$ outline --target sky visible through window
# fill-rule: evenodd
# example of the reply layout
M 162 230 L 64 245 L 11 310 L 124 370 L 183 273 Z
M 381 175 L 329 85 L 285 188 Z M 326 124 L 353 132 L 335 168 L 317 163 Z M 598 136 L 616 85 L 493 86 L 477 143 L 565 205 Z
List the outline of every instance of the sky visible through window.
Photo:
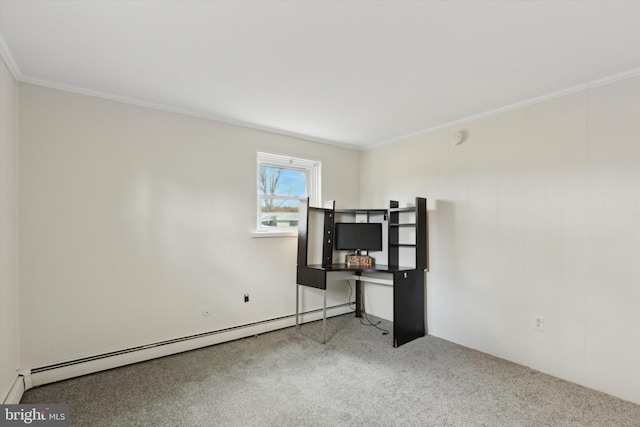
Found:
M 266 187 L 261 188 L 261 194 L 271 194 L 283 196 L 290 196 L 298 198 L 302 198 L 306 197 L 306 173 L 303 171 L 288 169 L 262 166 L 260 170 L 266 174 Z M 280 200 L 277 205 L 281 207 L 285 206 L 298 207 L 298 200 Z M 277 170 L 281 171 L 278 179 L 277 184 L 273 181 L 277 175 Z
M 305 197 L 305 173 L 302 171 L 290 170 L 284 169 L 281 174 L 280 182 L 276 191 L 276 194 L 281 194 L 295 196 L 301 198 Z

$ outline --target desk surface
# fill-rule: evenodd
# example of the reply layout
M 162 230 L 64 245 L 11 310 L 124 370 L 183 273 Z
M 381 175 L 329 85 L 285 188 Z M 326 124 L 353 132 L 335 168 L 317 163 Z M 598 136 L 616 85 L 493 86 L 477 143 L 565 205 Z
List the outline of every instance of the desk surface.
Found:
M 325 266 L 318 264 L 315 265 L 307 265 L 307 267 L 312 269 L 330 272 L 331 271 L 349 271 L 358 272 L 373 273 L 377 272 L 388 273 L 417 270 L 413 267 L 399 266 L 392 266 L 377 264 L 369 268 L 347 267 L 346 264 L 333 264 Z

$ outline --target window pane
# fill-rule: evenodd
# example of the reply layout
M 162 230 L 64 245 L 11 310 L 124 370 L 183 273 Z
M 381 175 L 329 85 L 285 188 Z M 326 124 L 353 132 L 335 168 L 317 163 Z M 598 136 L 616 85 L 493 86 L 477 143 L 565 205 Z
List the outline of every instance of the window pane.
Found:
M 317 206 L 320 202 L 320 178 L 321 164 L 319 161 L 257 151 L 257 187 L 256 232 L 273 232 L 272 235 L 293 235 L 293 231 L 298 228 L 299 206 L 299 200 L 309 197 L 311 203 Z
M 291 196 L 299 198 L 306 198 L 306 172 L 304 171 L 265 166 L 261 166 L 259 173 L 259 190 L 261 195 L 272 195 Z
M 297 227 L 298 221 L 299 201 L 297 200 L 270 198 L 261 198 L 261 226 L 266 227 Z

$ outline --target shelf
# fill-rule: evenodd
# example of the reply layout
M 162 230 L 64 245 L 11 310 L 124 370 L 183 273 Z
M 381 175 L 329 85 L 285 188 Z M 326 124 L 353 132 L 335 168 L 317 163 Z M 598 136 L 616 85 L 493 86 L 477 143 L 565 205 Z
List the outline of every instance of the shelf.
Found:
M 335 210 L 336 214 L 386 214 L 388 210 L 384 209 L 337 209 Z
M 418 245 L 414 244 L 403 244 L 393 243 L 389 243 L 389 246 L 398 247 L 412 247 L 414 248 Z
M 417 208 L 413 207 L 400 207 L 398 208 L 391 208 L 390 207 L 389 212 L 415 212 Z
M 390 227 L 416 227 L 416 223 L 395 223 L 393 224 L 389 224 Z
M 308 210 L 312 211 L 321 212 L 333 212 L 333 209 L 328 208 L 314 207 L 308 207 Z

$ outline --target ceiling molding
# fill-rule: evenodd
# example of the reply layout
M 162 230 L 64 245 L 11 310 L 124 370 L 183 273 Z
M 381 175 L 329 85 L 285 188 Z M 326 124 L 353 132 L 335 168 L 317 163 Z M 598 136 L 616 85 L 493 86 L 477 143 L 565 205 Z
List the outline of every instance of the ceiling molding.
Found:
M 579 2 L 470 2 L 407 2 L 364 4 L 347 2 L 307 6 L 297 2 L 273 3 L 199 3 L 187 8 L 177 4 L 126 6 L 116 0 L 102 1 L 100 7 L 86 7 L 77 2 L 1 1 L 0 54 L 17 81 L 287 137 L 362 151 L 455 126 L 636 75 L 640 66 L 639 21 L 640 1 L 589 2 L 588 9 Z M 153 25 L 139 27 L 140 20 L 149 20 Z M 352 16 L 362 16 L 363 20 L 353 21 Z M 121 28 L 113 33 L 114 22 Z
M 13 76 L 15 80 L 21 81 L 22 76 L 19 68 L 12 54 L 1 33 L 0 34 L 0 56 Z
M 0 32 L 0 56 L 15 79 L 20 82 L 88 96 L 96 97 L 112 101 L 188 116 L 240 127 L 303 140 L 313 142 L 331 145 L 358 151 L 361 148 L 335 141 L 316 138 L 306 135 L 281 130 L 215 115 L 209 115 L 190 110 L 150 102 L 114 94 L 56 82 L 29 76 L 25 76 L 21 73 L 20 69 L 3 37 Z
M 612 75 L 568 88 L 506 106 L 491 110 L 464 118 L 426 129 L 413 133 L 370 145 L 364 147 L 360 150 L 364 151 L 395 143 L 410 138 L 433 133 L 444 129 L 462 126 L 470 122 L 510 111 L 545 102 L 585 90 L 594 88 L 619 81 L 635 77 L 640 75 L 640 67 Z
M 410 138 L 433 133 L 444 129 L 462 126 L 470 122 L 495 115 L 566 96 L 574 93 L 638 76 L 640 75 L 640 67 L 591 81 L 565 89 L 460 119 L 380 142 L 362 146 L 356 146 L 337 141 L 329 140 L 255 124 L 212 114 L 205 114 L 195 111 L 146 101 L 138 99 L 56 82 L 29 76 L 22 75 L 20 69 L 3 37 L 0 32 L 0 56 L 13 76 L 17 81 L 54 89 L 108 100 L 182 115 L 273 134 L 359 151 L 364 151 L 395 143 Z
M 358 151 L 360 147 L 355 147 L 351 145 L 335 141 L 327 140 L 306 135 L 282 130 L 259 125 L 212 114 L 206 114 L 191 110 L 146 101 L 134 98 L 113 94 L 108 92 L 98 91 L 77 86 L 60 83 L 38 78 L 27 76 L 22 76 L 19 78 L 15 78 L 21 82 L 82 95 L 95 97 L 117 102 L 148 108 L 216 122 L 258 131 L 319 143 L 341 147 Z
M 432 133 L 448 128 L 465 125 L 469 122 L 555 99 L 585 90 L 612 83 L 622 80 L 635 77 L 640 75 L 640 68 L 636 68 L 544 95 L 453 121 L 381 142 L 359 147 L 335 141 L 316 138 L 306 135 L 281 130 L 215 115 L 209 115 L 190 110 L 145 101 L 137 99 L 65 84 L 50 81 L 27 76 L 21 76 L 16 65 L 17 72 L 12 71 L 17 81 L 77 94 L 96 97 L 112 101 L 203 119 L 263 132 L 319 143 L 345 148 L 357 151 L 364 151 L 395 143 L 409 138 Z M 11 54 L 5 44 L 3 48 L 4 39 L 0 38 L 0 49 L 4 59 L 6 50 L 6 55 L 13 60 Z

